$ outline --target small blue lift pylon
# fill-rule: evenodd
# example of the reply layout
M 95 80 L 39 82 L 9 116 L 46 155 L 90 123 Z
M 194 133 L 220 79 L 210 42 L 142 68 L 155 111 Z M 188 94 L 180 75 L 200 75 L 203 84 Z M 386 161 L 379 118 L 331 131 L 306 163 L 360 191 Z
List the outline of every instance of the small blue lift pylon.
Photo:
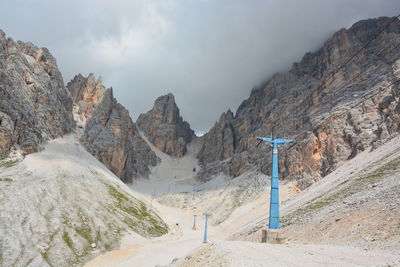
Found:
M 280 229 L 279 203 L 279 182 L 278 159 L 278 152 L 279 146 L 286 143 L 291 143 L 295 141 L 291 140 L 274 138 L 260 137 L 256 138 L 262 142 L 269 143 L 272 147 L 272 168 L 271 183 L 270 200 L 269 223 L 269 229 Z
M 205 221 L 204 236 L 203 243 L 207 243 L 208 242 L 207 238 L 208 230 L 208 217 L 211 215 L 207 212 L 206 212 L 202 215 L 205 215 Z
M 197 230 L 196 225 L 196 219 L 197 215 L 192 215 L 194 216 L 194 220 L 192 230 Z

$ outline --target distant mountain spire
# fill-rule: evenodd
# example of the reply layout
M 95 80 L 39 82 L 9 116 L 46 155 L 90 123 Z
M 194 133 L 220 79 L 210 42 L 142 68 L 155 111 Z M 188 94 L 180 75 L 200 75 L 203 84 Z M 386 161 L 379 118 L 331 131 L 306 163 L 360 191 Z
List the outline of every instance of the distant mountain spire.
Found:
M 146 113 L 140 115 L 137 121 L 138 128 L 143 132 L 154 146 L 160 150 L 172 156 L 181 157 L 187 152 L 187 144 L 190 143 L 194 135 L 194 131 L 190 127 L 189 123 L 183 120 L 180 114 L 179 109 L 176 105 L 174 95 L 170 92 L 169 94 L 158 97 L 155 101 L 152 109 Z

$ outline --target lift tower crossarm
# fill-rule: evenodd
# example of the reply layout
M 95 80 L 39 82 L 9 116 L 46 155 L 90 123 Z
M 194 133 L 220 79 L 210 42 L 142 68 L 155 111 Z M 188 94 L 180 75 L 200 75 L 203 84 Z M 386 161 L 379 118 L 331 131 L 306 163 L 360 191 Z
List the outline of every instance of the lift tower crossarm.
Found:
M 256 137 L 258 140 L 271 143 L 283 144 L 284 143 L 290 143 L 294 142 L 294 140 L 286 139 L 273 138 L 261 137 Z

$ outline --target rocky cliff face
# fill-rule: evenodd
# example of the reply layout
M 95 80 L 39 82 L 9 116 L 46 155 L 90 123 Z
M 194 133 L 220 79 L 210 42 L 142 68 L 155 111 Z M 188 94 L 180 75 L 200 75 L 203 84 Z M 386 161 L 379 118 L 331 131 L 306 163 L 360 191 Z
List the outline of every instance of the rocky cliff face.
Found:
M 101 101 L 106 89 L 103 85 L 101 77 L 98 78 L 97 81 L 91 72 L 88 77 L 84 77 L 80 74 L 76 75 L 66 86 L 70 93 L 72 97 L 73 101 L 77 106 L 76 112 L 82 122 L 86 122 L 87 119 L 90 118 L 93 112 L 96 107 Z
M 197 178 L 204 181 L 221 171 L 234 177 L 250 169 L 259 169 L 269 174 L 270 164 L 270 151 L 256 147 L 255 136 L 264 136 L 289 137 L 296 140 L 296 145 L 289 150 L 281 149 L 280 168 L 285 179 L 298 179 L 302 187 L 306 187 L 314 181 L 331 172 L 344 161 L 353 157 L 358 153 L 370 147 L 376 147 L 393 136 L 399 134 L 400 128 L 399 80 L 400 76 L 400 47 L 395 48 L 400 42 L 400 23 L 398 19 L 352 61 L 339 71 L 331 74 L 336 69 L 382 29 L 392 18 L 382 18 L 359 21 L 349 29 L 343 29 L 337 32 L 317 52 L 305 54 L 300 63 L 295 63 L 289 72 L 274 75 L 258 89 L 252 91 L 250 97 L 241 104 L 234 117 L 230 112 L 225 113 L 205 137 L 203 146 L 198 155 L 203 167 Z M 318 85 L 329 78 L 323 86 Z
M 143 132 L 154 146 L 160 150 L 172 156 L 181 157 L 185 154 L 187 150 L 186 145 L 191 141 L 194 134 L 193 130 L 190 129 L 190 125 L 185 121 L 183 121 L 173 95 L 171 94 L 167 94 L 156 99 L 156 100 L 152 109 L 146 113 L 140 115 L 137 121 L 138 128 Z
M 80 140 L 86 149 L 94 156 L 125 182 L 132 182 L 133 178 L 140 177 L 145 177 L 150 173 L 149 166 L 155 166 L 159 161 L 159 159 L 140 135 L 136 126 L 132 121 L 127 110 L 120 104 L 116 100 L 113 96 L 112 89 L 107 89 L 104 94 L 101 101 L 94 110 L 91 117 L 87 121 L 84 133 Z
M 60 136 L 71 131 L 75 126 L 72 115 L 72 100 L 64 85 L 62 77 L 54 58 L 46 48 L 39 48 L 30 43 L 16 42 L 6 36 L 4 32 L 0 30 L 0 159 L 6 157 L 14 145 L 18 145 L 21 149 L 27 153 L 38 151 L 41 143 Z

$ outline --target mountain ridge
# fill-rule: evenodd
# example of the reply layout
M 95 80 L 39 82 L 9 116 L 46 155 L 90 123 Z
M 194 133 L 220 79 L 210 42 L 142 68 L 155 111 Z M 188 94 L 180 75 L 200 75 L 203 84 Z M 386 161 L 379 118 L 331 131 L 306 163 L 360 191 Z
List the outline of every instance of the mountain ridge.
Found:
M 289 152 L 281 154 L 280 167 L 285 178 L 299 180 L 305 187 L 330 172 L 344 160 L 355 155 L 373 143 L 377 145 L 387 140 L 398 133 L 399 127 L 396 103 L 398 86 L 393 85 L 393 92 L 390 86 L 375 96 L 372 102 L 365 101 L 362 108 L 357 112 L 349 107 L 350 102 L 364 102 L 362 98 L 387 86 L 396 78 L 398 57 L 393 52 L 386 54 L 384 60 L 378 56 L 380 51 L 390 51 L 400 40 L 400 24 L 398 19 L 376 40 L 352 63 L 347 65 L 334 75 L 330 83 L 320 87 L 321 81 L 327 78 L 330 73 L 343 63 L 343 59 L 352 56 L 371 36 L 375 36 L 383 26 L 394 18 L 381 17 L 377 19 L 370 19 L 358 22 L 347 30 L 340 30 L 324 43 L 324 46 L 313 53 L 306 53 L 299 63 L 294 63 L 292 69 L 286 73 L 275 74 L 264 83 L 264 87 L 252 91 L 249 98 L 243 101 L 232 118 L 219 120 L 204 137 L 204 144 L 198 157 L 202 165 L 202 170 L 197 177 L 199 181 L 204 181 L 221 172 L 235 177 L 251 169 L 258 169 L 267 174 L 270 168 L 269 157 L 255 148 L 255 136 L 270 136 L 271 131 L 277 137 L 296 137 L 297 145 Z M 375 132 L 360 137 L 360 130 L 368 126 L 362 121 L 369 116 L 366 109 L 373 114 Z M 339 108 L 347 115 L 338 120 L 328 121 L 328 114 Z M 223 131 L 230 132 L 230 136 L 235 136 L 235 142 L 223 135 Z M 352 81 L 363 70 L 363 81 Z M 216 155 L 222 155 L 222 148 L 226 149 L 231 152 L 217 159 Z M 342 135 L 354 138 L 343 140 Z M 340 129 L 346 129 L 344 133 L 340 133 Z M 365 66 L 371 68 L 365 72 Z M 223 144 L 216 147 L 216 143 Z M 226 125 L 218 130 L 221 125 Z

